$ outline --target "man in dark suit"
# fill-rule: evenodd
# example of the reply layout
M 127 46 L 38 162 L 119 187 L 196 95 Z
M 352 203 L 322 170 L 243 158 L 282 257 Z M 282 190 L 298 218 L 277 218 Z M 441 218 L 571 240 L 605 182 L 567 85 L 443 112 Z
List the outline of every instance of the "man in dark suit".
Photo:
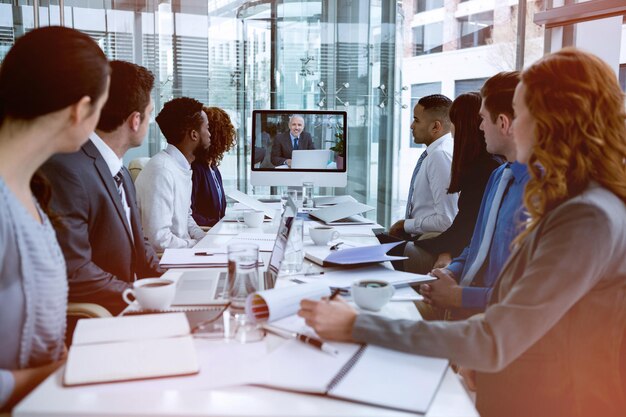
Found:
M 311 135 L 303 130 L 305 125 L 303 116 L 296 114 L 289 117 L 289 132 L 278 134 L 275 138 L 272 146 L 271 159 L 272 164 L 276 166 L 283 165 L 291 166 L 292 150 L 310 150 L 315 149 Z
M 140 146 L 147 132 L 151 113 L 154 107 L 150 94 L 155 77 L 144 67 L 121 61 L 112 61 L 109 97 L 103 109 L 96 130 L 78 152 L 53 156 L 42 168 L 52 187 L 52 210 L 59 218 L 55 226 L 58 239 L 67 263 L 69 286 L 69 301 L 98 303 L 115 315 L 127 306 L 120 295 L 137 278 L 160 276 L 164 272 L 159 266 L 157 256 L 144 237 L 136 202 L 135 189 L 129 173 L 122 163 L 122 157 L 129 148 Z

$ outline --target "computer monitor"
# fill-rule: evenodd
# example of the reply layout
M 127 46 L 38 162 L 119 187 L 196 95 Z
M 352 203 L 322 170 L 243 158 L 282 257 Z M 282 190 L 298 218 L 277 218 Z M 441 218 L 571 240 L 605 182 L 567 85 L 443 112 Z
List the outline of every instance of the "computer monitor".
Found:
M 343 111 L 301 110 L 254 110 L 252 116 L 251 185 L 299 186 L 304 182 L 313 182 L 316 186 L 343 187 L 347 186 L 347 113 Z

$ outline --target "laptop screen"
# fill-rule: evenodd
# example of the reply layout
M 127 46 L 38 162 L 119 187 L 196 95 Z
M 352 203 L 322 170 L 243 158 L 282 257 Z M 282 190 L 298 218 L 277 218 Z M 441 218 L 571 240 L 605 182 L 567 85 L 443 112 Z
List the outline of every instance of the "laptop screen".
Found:
M 291 196 L 287 201 L 278 229 L 278 231 L 273 250 L 272 251 L 269 263 L 268 272 L 273 275 L 274 281 L 277 277 L 284 257 L 284 254 L 292 224 L 297 212 L 297 207 Z

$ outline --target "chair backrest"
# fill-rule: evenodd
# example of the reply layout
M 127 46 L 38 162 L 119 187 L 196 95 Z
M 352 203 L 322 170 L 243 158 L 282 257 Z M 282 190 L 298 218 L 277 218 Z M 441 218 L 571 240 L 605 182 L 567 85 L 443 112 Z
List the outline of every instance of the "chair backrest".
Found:
M 139 157 L 130 161 L 128 169 L 129 169 L 133 182 L 134 182 L 141 171 L 150 159 L 149 157 Z

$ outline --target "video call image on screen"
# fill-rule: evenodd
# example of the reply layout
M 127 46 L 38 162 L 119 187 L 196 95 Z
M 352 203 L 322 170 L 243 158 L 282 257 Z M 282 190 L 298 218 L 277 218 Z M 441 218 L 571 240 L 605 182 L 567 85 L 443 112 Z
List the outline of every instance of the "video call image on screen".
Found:
M 340 172 L 346 172 L 346 113 L 338 111 L 264 110 L 253 110 L 252 171 L 285 170 Z

